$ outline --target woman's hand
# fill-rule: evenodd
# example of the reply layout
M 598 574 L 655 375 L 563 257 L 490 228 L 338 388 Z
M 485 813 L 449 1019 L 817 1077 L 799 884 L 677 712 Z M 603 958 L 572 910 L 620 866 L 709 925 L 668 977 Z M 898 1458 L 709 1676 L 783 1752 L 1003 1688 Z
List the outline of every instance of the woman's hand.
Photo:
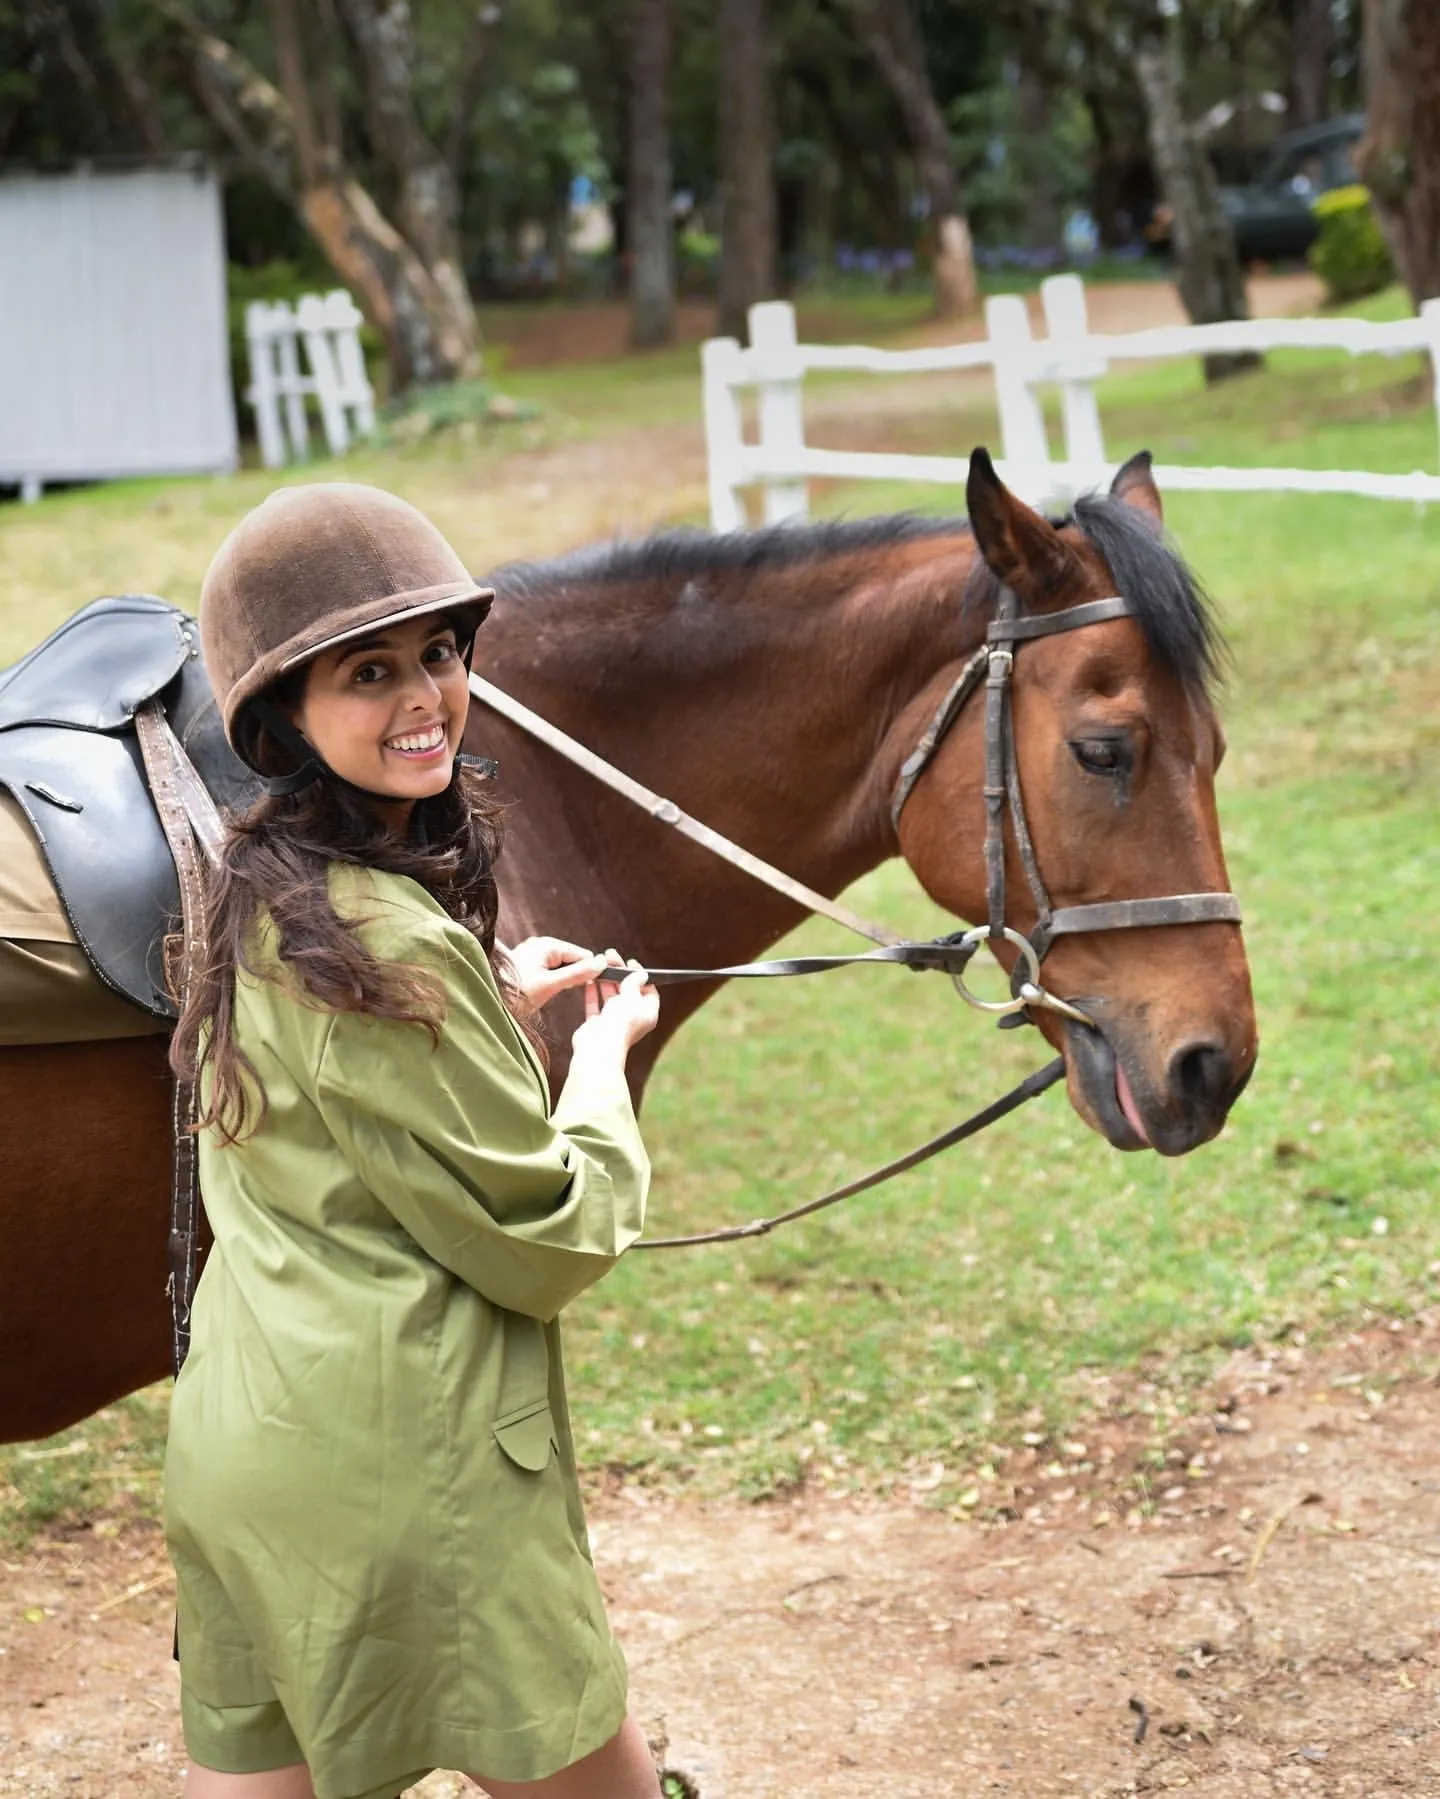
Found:
M 594 981 L 596 974 L 609 965 L 610 957 L 596 954 L 570 942 L 547 936 L 527 938 L 507 951 L 508 957 L 520 995 L 532 1011 L 538 1011 L 559 993 Z
M 618 1055 L 623 1066 L 630 1049 L 656 1027 L 659 1015 L 659 994 L 638 962 L 622 964 L 617 953 L 611 950 L 604 960 L 614 969 L 627 965 L 630 971 L 618 985 L 590 983 L 585 989 L 585 1022 L 575 1031 L 572 1042 L 577 1055 L 591 1048 Z

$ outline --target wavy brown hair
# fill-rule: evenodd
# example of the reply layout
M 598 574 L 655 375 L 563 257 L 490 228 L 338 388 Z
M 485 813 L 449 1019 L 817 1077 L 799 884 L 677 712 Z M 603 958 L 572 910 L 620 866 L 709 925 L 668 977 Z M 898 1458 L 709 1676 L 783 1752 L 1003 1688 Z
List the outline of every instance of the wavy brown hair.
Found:
M 231 831 L 218 868 L 209 875 L 205 911 L 206 955 L 194 975 L 169 1050 L 176 1078 L 210 1081 L 196 1127 L 214 1127 L 223 1142 L 233 1144 L 263 1124 L 268 1103 L 258 1073 L 234 1035 L 236 981 L 240 972 L 265 981 L 294 980 L 299 1001 L 321 1011 L 356 1012 L 417 1025 L 436 1043 L 445 1012 L 444 988 L 429 972 L 376 958 L 359 937 L 359 921 L 338 915 L 329 897 L 328 867 L 338 861 L 411 877 L 480 941 L 508 1006 L 515 1012 L 518 994 L 507 959 L 494 943 L 498 901 L 493 869 L 501 847 L 500 807 L 486 794 L 482 777 L 461 766 L 444 793 L 415 803 L 409 835 L 401 836 L 340 783 L 323 777 L 294 795 L 264 798 Z M 261 948 L 258 926 L 266 916 L 273 926 L 280 967 Z M 520 1027 L 543 1049 L 525 1018 Z

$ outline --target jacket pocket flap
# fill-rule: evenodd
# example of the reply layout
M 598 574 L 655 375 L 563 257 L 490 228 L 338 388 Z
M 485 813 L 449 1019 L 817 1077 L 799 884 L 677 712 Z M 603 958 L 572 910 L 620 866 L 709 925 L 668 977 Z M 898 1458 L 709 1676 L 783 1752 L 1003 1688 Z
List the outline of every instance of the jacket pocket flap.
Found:
M 505 1455 L 518 1466 L 529 1471 L 538 1472 L 546 1467 L 555 1444 L 555 1431 L 548 1400 L 531 1403 L 497 1419 L 492 1426 L 495 1438 Z

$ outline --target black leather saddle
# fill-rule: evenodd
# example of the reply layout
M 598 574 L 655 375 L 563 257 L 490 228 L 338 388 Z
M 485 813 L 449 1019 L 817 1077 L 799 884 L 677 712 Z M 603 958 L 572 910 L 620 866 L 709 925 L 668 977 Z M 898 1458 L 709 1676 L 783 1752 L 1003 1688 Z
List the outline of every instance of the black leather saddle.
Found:
M 157 1017 L 174 1018 L 176 1009 L 166 984 L 162 944 L 180 914 L 175 866 L 150 796 L 133 720 L 137 708 L 158 695 L 170 724 L 220 809 L 247 806 L 259 793 L 258 783 L 228 747 L 200 657 L 198 625 L 192 617 L 152 595 L 125 595 L 99 599 L 82 609 L 22 660 L 0 673 L 0 785 L 8 789 L 30 821 L 71 926 L 97 974 L 108 987 Z

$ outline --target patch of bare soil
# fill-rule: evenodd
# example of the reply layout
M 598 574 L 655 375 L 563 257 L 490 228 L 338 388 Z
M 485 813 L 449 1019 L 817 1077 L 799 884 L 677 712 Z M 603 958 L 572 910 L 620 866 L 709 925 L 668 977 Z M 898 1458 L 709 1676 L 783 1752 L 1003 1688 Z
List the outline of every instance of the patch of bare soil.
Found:
M 485 465 L 454 528 L 476 533 L 485 508 L 504 515 L 507 539 L 517 555 L 544 555 L 564 546 L 609 536 L 640 537 L 678 518 L 704 513 L 707 503 L 704 441 L 700 414 L 697 360 L 696 411 L 688 423 L 627 427 L 592 438 L 567 438 L 511 454 L 502 466 Z M 934 381 L 911 377 L 848 379 L 838 386 L 816 385 L 806 396 L 806 414 L 814 440 L 835 448 L 891 450 L 934 449 L 934 413 L 954 410 L 963 395 L 980 404 L 994 391 L 989 372 L 977 371 Z M 617 306 L 541 311 L 522 328 L 529 336 L 524 361 L 575 361 L 624 351 L 625 308 Z M 1089 294 L 1091 324 L 1097 332 L 1113 333 L 1185 321 L 1175 288 L 1161 281 L 1098 285 Z M 1250 305 L 1255 316 L 1314 311 L 1320 304 L 1321 286 L 1312 275 L 1257 276 L 1250 283 Z M 981 337 L 984 327 L 977 319 L 960 326 L 934 324 L 908 336 L 915 344 Z M 708 308 L 696 305 L 683 312 L 684 332 L 698 339 L 714 327 Z M 1042 329 L 1038 295 L 1029 300 L 1036 330 Z M 452 522 L 434 504 L 430 506 L 442 527 Z M 955 441 L 955 454 L 969 453 L 971 441 Z
M 808 1493 L 780 1504 L 703 1506 L 622 1486 L 591 1505 L 596 1555 L 631 1666 L 634 1710 L 669 1740 L 666 1761 L 692 1777 L 703 1799 L 909 1799 L 946 1794 L 1138 1796 L 1188 1786 L 1204 1798 L 1438 1799 L 1440 1775 L 1440 1318 L 1355 1337 L 1319 1356 L 1296 1350 L 1236 1361 L 1156 1469 L 1145 1419 L 1110 1416 L 1077 1470 L 1072 1446 L 1036 1444 L 1004 1472 L 1016 1519 L 1000 1527 L 963 1523 L 908 1502 L 863 1503 Z M 0 1565 L 0 1799 L 177 1799 L 182 1785 L 168 1574 L 157 1529 L 115 1516 L 43 1540 L 26 1557 Z M 414 1799 L 459 1795 L 459 1778 L 437 1773 Z
M 630 308 L 619 300 L 553 307 L 539 306 L 508 318 L 504 332 L 507 366 L 514 368 L 615 359 L 629 352 Z M 1173 285 L 1160 280 L 1098 284 L 1087 291 L 1092 329 L 1110 334 L 1188 321 Z M 1316 277 L 1307 272 L 1288 274 L 1255 274 L 1246 284 L 1253 316 L 1316 311 L 1324 290 Z M 714 303 L 695 299 L 682 301 L 676 311 L 676 342 L 697 343 L 716 332 Z M 977 317 L 959 324 L 938 321 L 913 334 L 916 342 L 964 341 L 984 336 L 983 322 Z M 1032 319 L 1041 318 L 1038 295 L 1031 298 Z

